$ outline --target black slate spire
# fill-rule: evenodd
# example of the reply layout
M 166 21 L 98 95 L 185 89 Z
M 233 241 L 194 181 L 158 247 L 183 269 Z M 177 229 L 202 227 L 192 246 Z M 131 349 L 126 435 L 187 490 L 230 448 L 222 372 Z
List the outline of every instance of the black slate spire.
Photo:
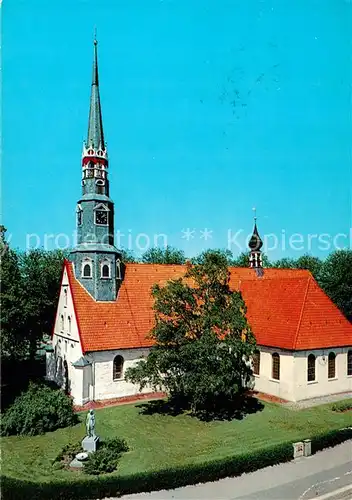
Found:
M 262 248 L 263 244 L 263 241 L 262 241 L 258 232 L 256 221 L 256 216 L 255 218 L 255 222 L 254 226 L 253 233 L 248 244 L 249 248 L 253 251 L 253 250 L 258 251 Z
M 89 122 L 88 126 L 87 147 L 92 147 L 95 149 L 105 150 L 104 136 L 103 129 L 102 117 L 100 100 L 99 89 L 98 67 L 97 48 L 97 41 L 95 37 L 94 42 L 94 50 L 93 67 L 92 82 L 90 103 Z
M 252 235 L 249 241 L 248 245 L 250 249 L 249 258 L 249 262 L 250 268 L 258 269 L 262 269 L 262 254 L 261 249 L 263 245 L 263 242 L 259 234 L 256 221 L 257 219 L 255 211 L 254 222 L 254 227 Z

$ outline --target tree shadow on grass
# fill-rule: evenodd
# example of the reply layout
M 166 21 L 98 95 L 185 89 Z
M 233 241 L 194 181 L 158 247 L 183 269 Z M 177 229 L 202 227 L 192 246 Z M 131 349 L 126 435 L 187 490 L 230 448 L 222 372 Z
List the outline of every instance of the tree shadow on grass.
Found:
M 164 415 L 175 416 L 185 413 L 202 421 L 220 421 L 241 420 L 248 415 L 262 411 L 264 408 L 264 404 L 253 396 L 247 395 L 242 395 L 231 401 L 225 401 L 219 398 L 218 401 L 213 400 L 203 407 L 192 411 L 190 405 L 183 399 L 170 398 L 166 400 L 155 400 L 137 405 L 141 414 L 146 415 L 160 414 Z
M 153 400 L 143 403 L 136 405 L 140 410 L 140 414 L 147 415 L 159 414 L 163 415 L 176 416 L 186 412 L 189 408 L 186 402 L 173 398 L 165 399 Z

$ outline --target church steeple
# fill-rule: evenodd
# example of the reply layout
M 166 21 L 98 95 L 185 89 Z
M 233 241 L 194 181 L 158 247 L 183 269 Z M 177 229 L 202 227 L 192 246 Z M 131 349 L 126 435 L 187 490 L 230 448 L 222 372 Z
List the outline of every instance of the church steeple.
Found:
M 257 227 L 257 222 L 256 211 L 257 210 L 253 209 L 255 213 L 254 218 L 254 227 L 252 235 L 249 241 L 248 245 L 250 249 L 249 259 L 249 263 L 251 268 L 260 269 L 262 268 L 262 254 L 261 249 L 263 245 L 263 242 L 260 237 Z
M 98 42 L 95 36 L 94 43 L 93 70 L 92 75 L 92 80 L 90 104 L 89 119 L 87 139 L 87 146 L 97 150 L 100 149 L 104 150 L 105 146 L 103 128 L 101 108 L 100 100 L 99 87 L 98 65 L 97 46 Z
M 100 99 L 99 86 L 97 46 L 97 41 L 95 37 L 94 43 L 93 68 L 91 90 L 89 118 L 87 139 L 83 146 L 82 161 L 82 188 L 83 194 L 104 194 L 109 196 L 108 165 L 108 157 L 106 145 L 104 139 L 102 116 Z
M 104 139 L 99 87 L 97 49 L 97 41 L 95 37 L 94 42 L 93 75 L 92 80 L 87 141 L 83 144 L 82 163 L 82 195 L 77 205 L 77 245 L 71 253 L 71 258 L 74 264 L 75 276 L 91 295 L 98 301 L 115 301 L 121 281 L 121 255 L 119 251 L 114 245 L 114 204 L 109 195 L 108 164 L 107 148 Z

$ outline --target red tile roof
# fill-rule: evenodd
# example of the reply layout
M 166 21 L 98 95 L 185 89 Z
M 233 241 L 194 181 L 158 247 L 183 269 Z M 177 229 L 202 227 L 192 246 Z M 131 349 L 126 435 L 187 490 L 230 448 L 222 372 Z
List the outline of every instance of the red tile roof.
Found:
M 264 277 L 258 278 L 254 270 L 243 268 L 230 268 L 230 287 L 234 290 L 240 290 L 247 305 L 247 317 L 259 345 L 291 350 L 304 350 L 352 345 L 352 325 L 319 287 L 309 272 L 304 270 L 274 269 L 264 269 Z M 146 338 L 154 323 L 153 301 L 150 290 L 154 283 L 164 284 L 167 280 L 183 276 L 185 272 L 185 266 L 177 265 L 137 264 L 127 264 L 124 278 L 117 301 L 111 302 L 96 302 L 76 279 L 70 262 L 65 262 L 70 283 L 82 345 L 83 352 L 148 347 L 152 345 L 150 339 Z

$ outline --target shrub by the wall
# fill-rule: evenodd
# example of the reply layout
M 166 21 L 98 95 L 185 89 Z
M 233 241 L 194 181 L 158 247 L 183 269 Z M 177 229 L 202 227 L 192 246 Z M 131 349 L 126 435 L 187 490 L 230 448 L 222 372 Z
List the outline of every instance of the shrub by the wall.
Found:
M 350 410 L 352 410 L 352 400 L 346 400 L 344 401 L 340 401 L 332 405 L 332 410 L 336 412 L 342 412 Z
M 26 391 L 22 393 L 6 411 L 2 417 L 1 426 L 1 435 L 5 436 L 12 435 L 32 435 L 41 434 L 48 431 L 52 431 L 58 428 L 75 425 L 78 421 L 77 415 L 74 412 L 72 399 L 66 395 L 59 389 L 54 389 L 44 384 L 39 384 L 31 383 Z

